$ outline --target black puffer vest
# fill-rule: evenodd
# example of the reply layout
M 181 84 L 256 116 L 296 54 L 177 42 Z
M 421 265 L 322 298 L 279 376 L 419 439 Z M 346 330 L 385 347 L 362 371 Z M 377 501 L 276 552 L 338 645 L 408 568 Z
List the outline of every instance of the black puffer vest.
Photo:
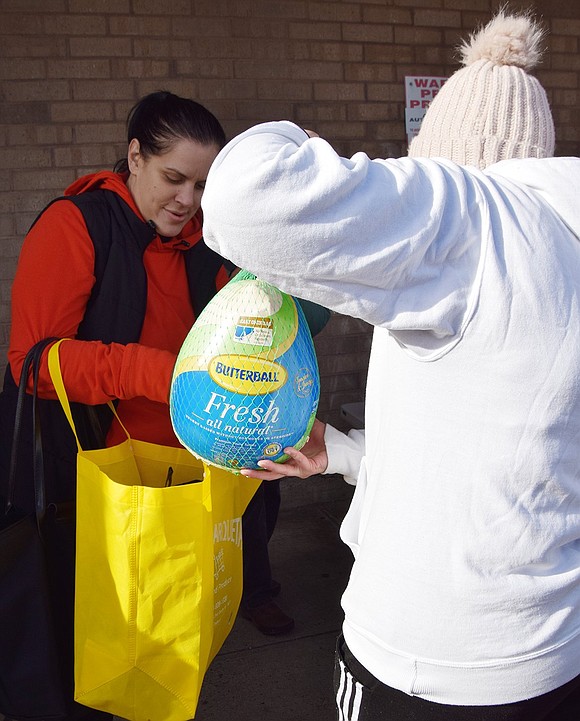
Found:
M 77 335 L 78 339 L 128 344 L 139 340 L 146 310 L 147 278 L 142 255 L 157 233 L 152 227 L 139 219 L 122 198 L 112 191 L 100 189 L 64 199 L 75 204 L 82 213 L 95 250 L 95 284 Z M 47 501 L 54 503 L 73 499 L 75 491 L 76 442 L 58 401 L 39 399 L 43 444 Z M 201 241 L 184 251 L 185 261 L 191 300 L 196 318 L 216 292 L 216 277 L 222 265 L 231 271 L 233 267 Z M 107 406 L 91 408 L 74 402 L 71 406 L 82 447 L 86 449 L 102 447 L 111 420 L 111 414 Z M 11 371 L 8 365 L 0 398 L 0 469 L 3 481 L 8 477 L 17 390 Z M 22 438 L 20 445 L 18 464 L 19 478 L 31 478 L 32 438 Z M 34 508 L 33 488 L 22 489 L 21 483 L 15 503 L 28 512 Z M 27 403 L 22 429 L 31 429 L 31 403 Z

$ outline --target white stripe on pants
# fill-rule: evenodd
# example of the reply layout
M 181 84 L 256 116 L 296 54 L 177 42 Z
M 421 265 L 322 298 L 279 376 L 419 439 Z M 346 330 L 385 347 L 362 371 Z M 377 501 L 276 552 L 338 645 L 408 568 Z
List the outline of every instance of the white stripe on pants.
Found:
M 361 706 L 363 687 L 350 673 L 341 659 L 338 659 L 340 668 L 340 680 L 337 692 L 336 699 L 338 714 L 338 721 L 358 721 Z

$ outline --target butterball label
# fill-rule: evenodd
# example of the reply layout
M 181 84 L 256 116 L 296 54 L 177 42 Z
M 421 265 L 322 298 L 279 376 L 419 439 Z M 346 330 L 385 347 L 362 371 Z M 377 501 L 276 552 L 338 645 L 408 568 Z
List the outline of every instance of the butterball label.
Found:
M 208 366 L 208 372 L 212 380 L 220 387 L 235 393 L 252 396 L 271 393 L 279 389 L 286 383 L 288 374 L 285 368 L 279 364 L 268 360 L 242 355 L 230 354 L 216 357 L 211 360 Z
M 288 382 L 281 384 L 280 374 L 284 368 L 275 369 L 274 364 L 266 370 L 260 370 L 260 374 L 267 373 L 267 378 L 250 377 L 242 378 L 242 367 L 216 360 L 212 372 L 194 371 L 181 372 L 175 379 L 173 389 L 174 397 L 188 398 L 187 407 L 178 413 L 174 402 L 172 419 L 176 433 L 184 445 L 202 458 L 219 466 L 237 469 L 246 466 L 254 466 L 259 458 L 278 459 L 283 453 L 283 449 L 300 441 L 307 427 L 313 420 L 317 405 L 318 393 L 317 384 L 306 383 L 311 392 L 307 398 L 299 397 L 296 393 L 295 373 L 288 375 Z M 224 380 L 246 384 L 263 383 L 281 386 L 276 392 L 263 394 L 237 393 L 223 387 Z M 213 377 L 219 377 L 219 383 Z M 303 386 L 302 379 L 298 385 Z

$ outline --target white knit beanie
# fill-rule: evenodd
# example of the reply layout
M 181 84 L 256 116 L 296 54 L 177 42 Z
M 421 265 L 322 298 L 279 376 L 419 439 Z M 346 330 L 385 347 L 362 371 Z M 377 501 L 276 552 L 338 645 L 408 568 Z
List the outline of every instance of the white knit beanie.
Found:
M 540 62 L 544 32 L 528 15 L 507 15 L 501 10 L 489 24 L 473 35 L 460 48 L 464 67 L 456 72 L 445 82 L 427 110 L 419 132 L 409 145 L 409 156 L 414 157 L 444 157 L 463 165 L 475 166 L 482 169 L 501 160 L 513 158 L 540 158 L 553 156 L 555 143 L 554 125 L 546 93 L 537 79 L 527 73 Z

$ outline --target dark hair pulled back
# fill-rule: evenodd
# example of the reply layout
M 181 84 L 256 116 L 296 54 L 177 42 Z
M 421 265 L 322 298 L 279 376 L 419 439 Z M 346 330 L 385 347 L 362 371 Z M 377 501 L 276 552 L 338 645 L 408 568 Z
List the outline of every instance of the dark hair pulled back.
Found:
M 178 139 L 192 140 L 203 145 L 215 145 L 221 149 L 226 143 L 225 132 L 216 117 L 200 103 L 190 99 L 180 97 L 168 91 L 157 91 L 143 97 L 130 110 L 127 120 L 127 143 L 135 138 L 139 141 L 140 151 L 145 157 L 162 154 Z M 128 168 L 127 159 L 123 158 L 116 163 L 115 172 L 126 172 Z

